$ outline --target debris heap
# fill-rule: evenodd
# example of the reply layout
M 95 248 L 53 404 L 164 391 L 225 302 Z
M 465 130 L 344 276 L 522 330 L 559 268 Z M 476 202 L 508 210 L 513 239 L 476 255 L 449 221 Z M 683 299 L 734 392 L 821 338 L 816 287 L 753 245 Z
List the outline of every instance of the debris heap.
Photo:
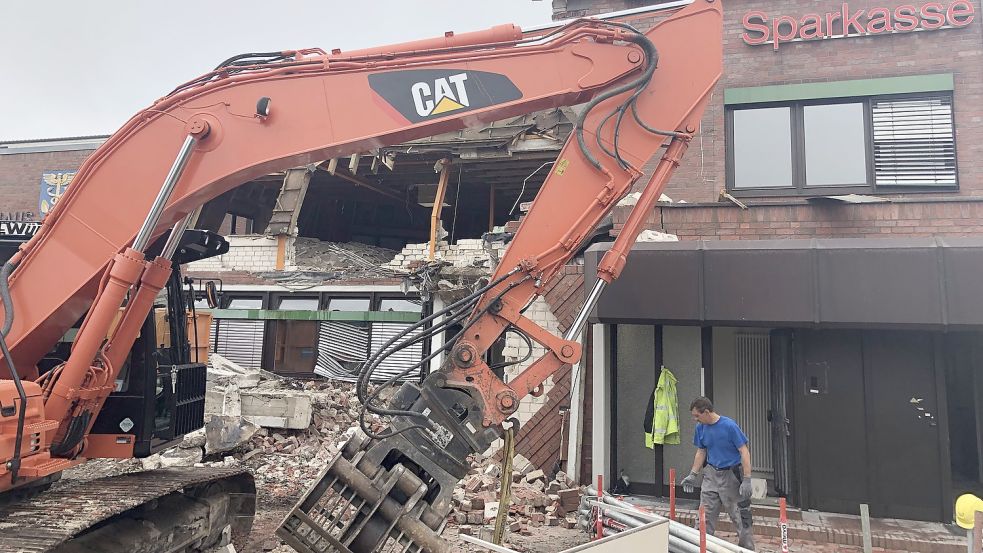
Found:
M 144 470 L 172 466 L 246 466 L 254 474 L 261 504 L 291 507 L 315 480 L 356 426 L 360 407 L 353 384 L 325 380 L 305 381 L 283 378 L 266 371 L 243 368 L 213 353 L 210 362 L 206 406 L 206 428 L 187 435 L 179 445 L 142 460 Z M 382 421 L 373 415 L 368 416 L 376 431 L 383 430 Z
M 513 461 L 512 484 L 507 528 L 509 532 L 528 536 L 534 533 L 534 528 L 545 526 L 562 526 L 566 528 L 576 528 L 581 491 L 561 470 L 551 480 L 544 471 L 538 469 L 522 455 L 516 455 Z M 448 523 L 457 527 L 460 534 L 474 535 L 493 529 L 500 505 L 499 500 L 502 478 L 500 461 L 475 454 L 471 459 L 471 471 L 453 492 L 453 508 Z

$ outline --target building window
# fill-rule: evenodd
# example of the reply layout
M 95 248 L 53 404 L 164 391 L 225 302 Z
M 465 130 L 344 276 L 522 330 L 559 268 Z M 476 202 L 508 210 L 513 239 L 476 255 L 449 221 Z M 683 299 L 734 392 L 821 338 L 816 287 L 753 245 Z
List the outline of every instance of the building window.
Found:
M 370 310 L 371 298 L 367 297 L 333 297 L 328 299 L 327 310 L 332 311 L 359 312 Z
M 733 121 L 734 183 L 736 189 L 788 187 L 793 186 L 791 111 L 791 107 L 773 107 L 755 109 L 737 110 L 733 112 Z
M 423 308 L 421 299 L 403 298 L 381 298 L 379 306 L 379 311 L 388 311 L 405 312 L 422 313 Z
M 281 310 L 316 311 L 319 306 L 319 301 L 317 297 L 285 297 L 280 299 L 279 308 Z
M 864 118 L 864 105 L 859 102 L 827 105 L 808 105 L 803 107 L 803 116 L 804 146 L 806 177 L 805 182 L 806 186 L 829 186 L 862 185 L 867 183 L 867 173 L 866 136 Z
M 929 97 L 871 101 L 873 145 L 875 164 L 875 186 L 957 186 L 957 181 L 952 102 L 951 97 Z
M 227 309 L 263 309 L 263 298 L 237 297 L 235 298 L 229 298 L 227 305 Z
M 957 188 L 955 145 L 951 92 L 904 96 L 802 101 L 736 106 L 728 111 L 728 188 L 749 195 L 809 195 L 950 189 Z

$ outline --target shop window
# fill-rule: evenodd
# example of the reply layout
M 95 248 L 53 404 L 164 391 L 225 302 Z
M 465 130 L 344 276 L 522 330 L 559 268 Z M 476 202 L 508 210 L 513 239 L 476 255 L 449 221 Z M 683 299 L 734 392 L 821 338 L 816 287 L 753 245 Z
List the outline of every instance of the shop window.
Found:
M 231 298 L 228 303 L 227 309 L 263 309 L 263 302 L 262 298 Z
M 331 311 L 358 312 L 370 311 L 371 300 L 367 297 L 334 297 L 329 299 L 327 309 Z
M 380 300 L 379 311 L 411 312 L 418 313 L 422 313 L 422 304 L 421 300 L 417 299 L 391 298 L 383 298 Z
M 777 104 L 742 105 L 728 110 L 728 188 L 744 195 L 809 195 L 957 189 L 955 144 L 951 92 L 929 94 L 828 100 L 807 100 Z
M 281 310 L 300 310 L 313 311 L 318 309 L 319 302 L 317 297 L 305 298 L 296 298 L 288 297 L 286 298 L 281 298 L 278 307 Z

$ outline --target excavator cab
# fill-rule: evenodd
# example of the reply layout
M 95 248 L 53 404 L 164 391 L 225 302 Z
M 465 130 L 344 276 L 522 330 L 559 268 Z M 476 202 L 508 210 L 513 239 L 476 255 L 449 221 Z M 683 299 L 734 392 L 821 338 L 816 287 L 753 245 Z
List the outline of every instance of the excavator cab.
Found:
M 109 456 L 146 457 L 168 447 L 204 425 L 204 406 L 205 396 L 208 328 L 199 328 L 199 318 L 191 318 L 194 289 L 182 276 L 181 265 L 228 252 L 229 244 L 222 236 L 208 231 L 186 230 L 175 255 L 173 271 L 145 321 L 130 353 L 115 382 L 115 389 L 108 397 L 92 428 L 84 455 L 90 457 Z M 72 343 L 67 338 L 48 358 L 52 365 L 62 362 Z M 160 249 L 164 243 L 162 239 L 150 249 Z

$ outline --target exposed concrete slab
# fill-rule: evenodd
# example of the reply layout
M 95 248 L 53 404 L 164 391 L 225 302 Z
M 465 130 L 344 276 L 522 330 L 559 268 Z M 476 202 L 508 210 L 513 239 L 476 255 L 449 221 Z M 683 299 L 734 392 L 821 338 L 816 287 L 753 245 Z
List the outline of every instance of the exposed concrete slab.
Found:
M 307 394 L 295 392 L 280 391 L 240 390 L 242 416 L 263 427 L 293 429 L 305 429 L 310 426 L 313 413 L 312 398 Z

